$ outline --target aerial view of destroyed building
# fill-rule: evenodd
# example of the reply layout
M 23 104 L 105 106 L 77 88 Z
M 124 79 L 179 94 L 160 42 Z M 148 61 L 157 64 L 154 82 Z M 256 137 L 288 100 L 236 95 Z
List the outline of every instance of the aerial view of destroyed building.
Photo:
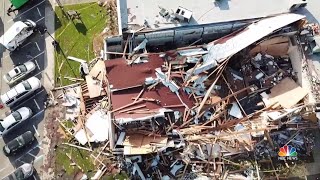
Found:
M 176 180 L 315 180 L 320 178 L 320 0 L 102 0 L 0 0 L 0 10 L 0 179 L 6 180 Z

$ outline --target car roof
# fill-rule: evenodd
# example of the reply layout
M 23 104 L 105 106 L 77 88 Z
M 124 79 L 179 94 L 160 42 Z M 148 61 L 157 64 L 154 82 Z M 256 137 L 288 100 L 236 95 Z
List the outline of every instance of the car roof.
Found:
M 16 121 L 12 114 L 10 114 L 10 115 L 4 118 L 3 121 L 0 122 L 2 126 L 6 129 L 14 123 L 16 122 Z
M 18 21 L 14 23 L 0 38 L 0 43 L 4 45 L 5 46 L 9 44 L 10 42 L 11 41 L 20 33 L 23 28 L 27 27 L 27 26 L 24 22 L 20 21 Z
M 25 145 L 32 141 L 33 137 L 33 135 L 31 131 L 28 131 L 26 132 L 12 140 L 8 143 L 6 145 L 10 150 L 18 148 L 20 145 L 21 142 L 21 144 Z M 20 141 L 20 143 L 18 142 Z
M 3 103 L 5 103 L 19 94 L 20 94 L 26 91 L 26 90 L 23 84 L 24 81 L 21 82 L 12 88 L 7 92 L 6 93 L 1 95 L 1 99 Z M 34 90 L 41 87 L 41 84 L 39 79 L 35 77 L 32 77 L 26 80 L 31 86 L 32 88 L 32 90 Z
M 31 85 L 32 89 L 36 89 L 41 87 L 41 85 L 40 80 L 36 77 L 32 77 L 26 80 L 26 81 Z

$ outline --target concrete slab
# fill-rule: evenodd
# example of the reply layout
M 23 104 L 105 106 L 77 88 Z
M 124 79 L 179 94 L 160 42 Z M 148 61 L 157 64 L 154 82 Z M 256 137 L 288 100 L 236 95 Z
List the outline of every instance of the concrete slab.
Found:
M 121 16 L 128 16 L 127 24 L 131 27 L 140 26 L 147 22 L 152 29 L 159 29 L 183 26 L 189 26 L 201 24 L 206 24 L 236 20 L 259 18 L 276 14 L 288 12 L 292 2 L 288 0 L 277 1 L 279 0 L 258 1 L 254 0 L 224 0 L 220 1 L 208 0 L 201 0 L 201 2 L 192 0 L 174 0 L 176 1 L 168 0 L 119 0 L 120 6 L 127 6 L 127 8 L 121 7 Z M 167 9 L 171 13 L 175 12 L 179 6 L 180 6 L 189 10 L 193 13 L 191 21 L 188 23 L 172 23 L 159 15 L 160 7 Z M 118 18 L 125 22 L 126 18 Z M 122 24 L 126 24 L 123 21 Z

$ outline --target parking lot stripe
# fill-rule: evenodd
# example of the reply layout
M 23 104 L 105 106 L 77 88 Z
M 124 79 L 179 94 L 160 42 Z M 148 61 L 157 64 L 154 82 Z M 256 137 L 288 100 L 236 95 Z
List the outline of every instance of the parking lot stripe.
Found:
M 35 62 L 35 63 L 39 70 L 41 70 L 37 61 L 36 59 Z
M 38 157 L 32 154 L 32 153 L 28 152 L 29 155 L 35 158 Z
M 38 109 L 40 110 L 40 108 L 36 100 L 37 99 L 33 99 Z
M 43 17 L 39 19 L 35 22 L 37 23 L 45 18 L 46 17 Z
M 27 163 L 25 162 L 20 159 L 18 161 L 22 162 L 23 164 Z
M 37 58 L 38 57 L 43 54 L 44 54 L 44 51 L 39 54 L 33 57 L 33 59 Z
M 38 7 L 37 8 L 38 12 L 40 16 L 42 16 Z
M 31 10 L 44 2 L 46 1 L 44 0 L 43 1 L 35 5 L 31 8 L 21 13 L 13 19 L 12 19 L 6 22 L 8 23 L 19 17 L 28 12 L 31 11 Z
M 35 126 L 33 124 L 33 127 L 38 137 L 40 137 L 40 135 Z
M 22 105 L 27 102 L 31 99 L 35 97 L 39 94 L 43 92 L 45 89 L 43 89 L 37 93 L 29 98 L 25 100 L 21 103 L 18 105 Z M 16 109 L 15 108 L 15 110 L 16 110 Z
M 21 48 L 23 48 L 32 43 L 30 42 L 28 42 L 28 43 L 22 46 Z
M 37 42 L 35 42 L 36 45 L 39 51 L 41 51 L 41 49 L 39 47 Z
M 42 110 L 40 111 L 31 117 L 32 118 L 38 115 L 44 111 L 45 110 Z

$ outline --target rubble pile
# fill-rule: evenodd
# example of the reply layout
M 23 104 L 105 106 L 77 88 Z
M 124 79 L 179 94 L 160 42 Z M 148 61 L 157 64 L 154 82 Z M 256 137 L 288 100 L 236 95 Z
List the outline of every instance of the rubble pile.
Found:
M 311 155 L 313 140 L 308 130 L 317 127 L 318 104 L 307 102 L 308 91 L 299 85 L 297 73 L 294 69 L 289 54 L 291 43 L 289 37 L 283 34 L 282 28 L 293 22 L 300 20 L 300 16 L 290 16 L 280 25 L 273 25 L 270 30 L 259 32 L 255 38 L 251 33 L 257 33 L 260 24 L 263 29 L 270 19 L 262 20 L 240 32 L 233 33 L 206 45 L 186 47 L 161 53 L 145 53 L 147 40 L 142 42 L 129 57 L 97 62 L 85 77 L 86 81 L 79 86 L 80 92 L 79 99 L 67 93 L 64 94 L 64 106 L 68 107 L 69 116 L 76 124 L 69 133 L 78 141 L 78 145 L 87 145 L 91 148 L 91 143 L 103 142 L 104 146 L 97 155 L 93 155 L 96 160 L 102 157 L 109 160 L 99 162 L 105 168 L 99 169 L 97 177 L 106 172 L 125 170 L 130 179 L 246 179 L 268 176 L 278 177 L 275 163 L 283 163 L 286 156 L 281 154 L 284 148 L 289 148 L 293 158 L 284 161 L 293 161 Z M 260 170 L 266 167 L 265 161 L 271 169 L 267 173 Z M 251 35 L 249 39 L 243 41 L 243 35 Z M 81 109 L 73 108 L 76 104 Z

